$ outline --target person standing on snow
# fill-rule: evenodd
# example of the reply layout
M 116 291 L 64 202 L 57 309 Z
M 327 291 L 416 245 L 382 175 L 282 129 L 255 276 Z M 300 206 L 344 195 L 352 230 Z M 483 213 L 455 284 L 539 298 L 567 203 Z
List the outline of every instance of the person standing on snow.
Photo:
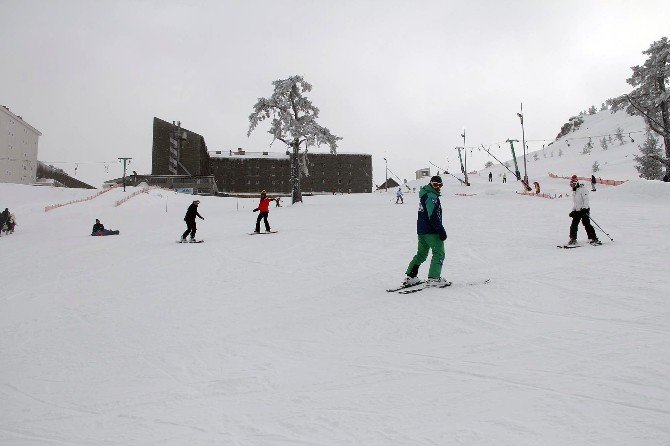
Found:
M 506 173 L 503 174 L 502 182 L 505 183 L 506 183 Z
M 592 191 L 596 191 L 596 186 L 595 188 L 596 183 L 596 179 L 594 175 L 592 175 L 591 179 Z
M 443 183 L 440 176 L 433 176 L 428 185 L 422 187 L 419 192 L 420 201 L 417 222 L 418 245 L 417 252 L 409 264 L 406 273 L 406 277 L 403 283 L 404 286 L 410 286 L 420 282 L 417 276 L 420 265 L 427 259 L 428 253 L 432 249 L 432 257 L 426 286 L 436 286 L 447 285 L 448 281 L 440 276 L 445 257 L 444 242 L 447 237 L 442 221 L 442 209 L 440 199 L 440 191 Z
M 573 208 L 569 215 L 572 219 L 570 230 L 570 237 L 568 245 L 577 245 L 577 234 L 579 223 L 581 220 L 591 244 L 601 244 L 596 235 L 593 227 L 590 222 L 590 208 L 588 191 L 583 184 L 579 183 L 577 175 L 573 175 L 570 181 L 570 185 L 573 191 Z
M 266 233 L 272 231 L 268 222 L 269 208 L 270 203 L 273 199 L 267 196 L 265 189 L 261 193 L 258 207 L 253 210 L 253 212 L 260 212 L 257 218 L 255 229 L 254 233 L 260 233 L 260 223 L 263 219 Z
M 492 182 L 492 176 L 493 178 L 492 172 L 489 172 L 488 176 L 489 182 Z
M 397 198 L 396 200 L 396 204 L 398 204 L 400 201 L 400 204 L 404 204 L 402 189 L 401 190 L 400 186 L 396 194 Z
M 187 229 L 183 234 L 181 238 L 180 242 L 186 242 L 186 238 L 190 233 L 190 238 L 189 242 L 195 242 L 195 236 L 197 229 L 195 220 L 196 216 L 203 220 L 205 219 L 198 213 L 198 206 L 201 202 L 198 200 L 194 200 L 187 210 L 184 220 L 187 225 Z

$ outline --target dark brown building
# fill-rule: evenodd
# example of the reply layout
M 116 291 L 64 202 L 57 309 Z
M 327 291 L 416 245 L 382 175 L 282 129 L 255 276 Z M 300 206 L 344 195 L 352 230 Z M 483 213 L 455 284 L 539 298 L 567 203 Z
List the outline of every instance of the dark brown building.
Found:
M 213 176 L 219 193 L 257 193 L 261 190 L 265 190 L 270 194 L 290 194 L 291 189 L 290 178 L 291 155 L 281 152 L 249 152 L 242 149 L 218 151 L 208 151 L 202 136 L 171 123 L 154 118 L 154 130 L 152 156 L 152 175 L 170 175 Z M 309 175 L 301 177 L 301 190 L 305 193 L 368 193 L 372 191 L 372 162 L 370 154 L 339 153 L 335 155 L 328 153 L 310 153 L 306 154 L 306 163 Z

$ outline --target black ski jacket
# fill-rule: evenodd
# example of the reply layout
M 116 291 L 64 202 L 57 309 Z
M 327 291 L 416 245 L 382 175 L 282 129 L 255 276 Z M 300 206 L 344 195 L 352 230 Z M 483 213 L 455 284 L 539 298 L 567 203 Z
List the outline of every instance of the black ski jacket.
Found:
M 185 216 L 184 221 L 189 221 L 194 222 L 196 217 L 196 216 L 202 219 L 204 218 L 198 213 L 197 209 L 197 205 L 193 202 L 189 207 Z

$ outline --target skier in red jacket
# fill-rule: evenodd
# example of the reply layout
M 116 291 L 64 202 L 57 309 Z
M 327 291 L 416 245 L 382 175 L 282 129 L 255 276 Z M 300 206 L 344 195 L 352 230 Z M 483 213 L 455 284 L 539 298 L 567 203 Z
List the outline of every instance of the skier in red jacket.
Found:
M 255 229 L 255 233 L 260 233 L 260 223 L 262 219 L 264 222 L 266 232 L 272 231 L 268 222 L 269 207 L 270 203 L 273 199 L 267 196 L 265 189 L 261 193 L 258 207 L 253 210 L 253 212 L 261 211 L 260 212 L 257 218 Z

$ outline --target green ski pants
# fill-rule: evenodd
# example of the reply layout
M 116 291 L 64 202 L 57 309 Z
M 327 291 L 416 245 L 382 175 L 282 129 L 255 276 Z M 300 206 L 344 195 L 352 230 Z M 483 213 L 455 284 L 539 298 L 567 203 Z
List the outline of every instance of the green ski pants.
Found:
M 429 250 L 432 250 L 432 257 L 428 274 L 428 278 L 440 278 L 443 264 L 445 257 L 444 241 L 440 239 L 439 234 L 422 234 L 418 236 L 418 245 L 417 252 L 408 266 L 406 274 L 411 276 L 413 271 L 418 271 L 418 267 L 427 259 Z

